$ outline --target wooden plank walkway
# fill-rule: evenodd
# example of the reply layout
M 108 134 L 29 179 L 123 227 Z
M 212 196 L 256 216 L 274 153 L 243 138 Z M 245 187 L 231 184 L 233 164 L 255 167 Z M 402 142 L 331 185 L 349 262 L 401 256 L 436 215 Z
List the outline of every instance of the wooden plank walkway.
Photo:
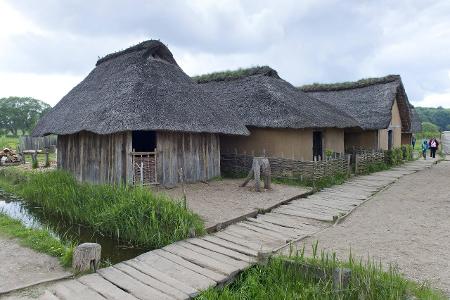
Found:
M 78 278 L 56 283 L 48 287 L 40 299 L 115 299 L 145 300 L 150 299 L 191 299 L 207 288 L 223 284 L 229 281 L 241 271 L 247 269 L 261 258 L 307 236 L 311 235 L 331 225 L 335 221 L 344 217 L 374 194 L 404 176 L 432 166 L 433 160 L 418 160 L 389 170 L 362 176 L 357 176 L 341 185 L 325 189 L 306 198 L 294 200 L 271 211 L 229 226 L 223 230 L 206 236 L 184 240 L 141 255 L 135 258 L 100 270 L 96 273 L 82 276 Z

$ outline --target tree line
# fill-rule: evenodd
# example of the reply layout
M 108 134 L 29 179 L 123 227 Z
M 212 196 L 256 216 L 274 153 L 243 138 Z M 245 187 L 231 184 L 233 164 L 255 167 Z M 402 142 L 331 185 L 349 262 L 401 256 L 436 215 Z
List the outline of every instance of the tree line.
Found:
M 40 100 L 29 97 L 9 97 L 5 98 L 0 98 L 0 135 L 12 135 L 17 136 L 19 133 L 24 134 L 30 133 L 41 116 L 47 112 L 51 107 L 50 105 Z
M 421 120 L 423 128 L 423 131 L 441 131 L 450 130 L 450 109 L 445 108 L 441 107 L 436 108 L 420 107 L 415 107 L 416 110 Z

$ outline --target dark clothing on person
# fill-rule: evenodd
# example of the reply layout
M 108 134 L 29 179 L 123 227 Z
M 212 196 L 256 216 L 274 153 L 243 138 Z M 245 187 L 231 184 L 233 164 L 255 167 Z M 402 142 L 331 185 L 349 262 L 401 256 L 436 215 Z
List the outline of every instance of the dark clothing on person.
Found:
M 430 157 L 435 158 L 436 156 L 437 148 L 438 150 L 439 142 L 434 138 L 430 140 L 428 146 L 429 144 L 430 152 Z

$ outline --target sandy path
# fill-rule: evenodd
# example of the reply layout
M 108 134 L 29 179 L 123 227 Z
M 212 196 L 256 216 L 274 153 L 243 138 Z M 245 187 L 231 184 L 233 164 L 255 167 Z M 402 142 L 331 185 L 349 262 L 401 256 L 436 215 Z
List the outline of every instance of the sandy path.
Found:
M 399 270 L 409 278 L 420 281 L 428 281 L 435 287 L 443 290 L 450 295 L 450 161 L 445 161 L 429 169 L 404 177 L 387 189 L 381 192 L 356 210 L 343 222 L 301 242 L 298 246 L 310 249 L 313 242 L 319 240 L 319 247 L 336 252 L 339 257 L 347 259 L 350 247 L 353 254 L 367 258 L 368 254 L 375 259 L 398 266 Z
M 11 239 L 0 236 L 0 299 L 2 293 L 14 289 L 20 288 L 45 281 L 62 278 L 63 277 L 71 275 L 61 267 L 57 258 L 52 257 L 21 246 L 13 239 Z

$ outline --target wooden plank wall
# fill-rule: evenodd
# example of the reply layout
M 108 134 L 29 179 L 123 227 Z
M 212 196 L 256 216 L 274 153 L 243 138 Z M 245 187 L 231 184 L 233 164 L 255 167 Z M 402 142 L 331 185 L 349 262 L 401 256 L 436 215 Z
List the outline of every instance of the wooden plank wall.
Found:
M 194 182 L 206 180 L 220 175 L 220 141 L 218 135 L 214 134 L 200 133 L 187 133 L 165 132 L 157 132 L 157 147 L 158 179 L 159 183 L 168 186 L 177 184 L 179 181 L 178 169 L 183 168 L 186 182 Z
M 57 145 L 58 152 L 57 159 L 59 168 L 70 171 L 80 181 L 86 181 L 96 183 L 112 183 L 114 184 L 125 183 L 130 180 L 131 167 L 131 157 L 129 154 L 131 151 L 131 133 L 129 132 L 106 135 L 100 135 L 88 132 L 81 132 L 71 135 L 62 135 L 58 136 Z

